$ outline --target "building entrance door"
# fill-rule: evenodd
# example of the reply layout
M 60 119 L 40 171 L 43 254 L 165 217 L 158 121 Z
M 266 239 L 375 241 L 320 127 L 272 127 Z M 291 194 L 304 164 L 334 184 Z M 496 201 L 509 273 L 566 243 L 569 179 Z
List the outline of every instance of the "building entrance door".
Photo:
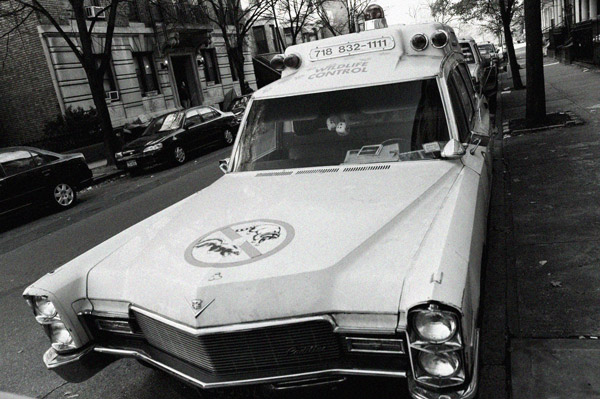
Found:
M 172 67 L 178 94 L 179 102 L 184 108 L 188 108 L 192 106 L 197 106 L 202 104 L 202 99 L 199 84 L 195 74 L 193 57 L 190 55 L 181 55 L 179 56 L 171 56 Z

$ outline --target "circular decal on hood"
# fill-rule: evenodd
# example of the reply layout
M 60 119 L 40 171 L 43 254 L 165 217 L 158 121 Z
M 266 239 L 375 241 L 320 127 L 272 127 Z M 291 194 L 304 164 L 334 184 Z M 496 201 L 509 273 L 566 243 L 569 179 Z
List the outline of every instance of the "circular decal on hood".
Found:
M 294 236 L 294 230 L 292 226 L 282 221 L 264 219 L 232 224 L 213 231 L 201 237 L 190 245 L 186 251 L 185 257 L 188 262 L 194 265 L 201 266 L 219 267 L 237 266 L 257 261 L 272 255 L 287 246 Z

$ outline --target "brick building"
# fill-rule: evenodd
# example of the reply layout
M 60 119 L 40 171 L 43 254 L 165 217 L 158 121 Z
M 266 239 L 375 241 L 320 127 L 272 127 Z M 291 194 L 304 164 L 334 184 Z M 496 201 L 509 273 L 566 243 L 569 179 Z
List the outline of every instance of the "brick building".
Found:
M 111 64 L 104 78 L 104 85 L 113 126 L 118 127 L 135 120 L 141 115 L 150 117 L 175 108 L 204 104 L 220 106 L 227 91 L 234 89 L 240 94 L 240 89 L 226 53 L 222 32 L 208 21 L 205 7 L 200 4 L 167 1 L 152 5 L 148 0 L 137 0 L 131 3 L 124 3 L 120 6 L 113 40 Z M 4 67 L 0 72 L 0 146 L 33 143 L 43 139 L 43 125 L 70 107 L 86 109 L 93 106 L 91 92 L 83 69 L 74 54 L 53 25 L 43 18 L 32 16 L 12 40 Z M 77 41 L 77 28 L 67 1 L 57 0 L 45 0 L 47 9 L 52 9 L 63 30 L 72 33 L 73 41 Z M 103 36 L 106 30 L 106 23 L 101 18 L 94 29 L 95 52 L 101 53 Z M 251 87 L 255 87 L 255 80 L 249 51 L 245 63 L 246 79 Z M 103 10 L 91 0 L 85 11 L 92 17 Z

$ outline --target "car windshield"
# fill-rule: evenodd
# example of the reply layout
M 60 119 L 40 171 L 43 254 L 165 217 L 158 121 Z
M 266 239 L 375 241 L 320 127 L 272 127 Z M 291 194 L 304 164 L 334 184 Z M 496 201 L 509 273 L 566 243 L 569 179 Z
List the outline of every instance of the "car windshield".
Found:
M 159 117 L 154 120 L 150 124 L 146 129 L 142 135 L 143 136 L 149 136 L 154 135 L 158 133 L 162 133 L 171 131 L 180 128 L 184 116 L 183 112 L 174 112 Z
M 439 153 L 432 149 L 448 141 L 449 137 L 446 119 L 436 79 L 428 79 L 381 86 L 352 89 L 254 101 L 241 135 L 237 151 L 236 171 L 266 170 L 346 164 L 357 164 L 435 159 Z
M 467 63 L 475 63 L 475 60 L 471 46 L 467 43 L 460 43 L 462 51 L 464 58 Z

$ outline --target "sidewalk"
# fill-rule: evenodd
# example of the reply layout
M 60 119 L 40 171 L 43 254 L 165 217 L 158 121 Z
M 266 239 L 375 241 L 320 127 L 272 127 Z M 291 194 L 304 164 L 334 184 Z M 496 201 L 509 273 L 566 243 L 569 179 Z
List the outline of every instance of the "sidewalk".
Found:
M 600 71 L 559 64 L 546 57 L 545 68 L 547 112 L 572 111 L 585 121 L 585 125 L 544 130 L 496 140 L 493 196 L 490 215 L 489 253 L 484 292 L 482 399 L 501 397 L 498 390 L 504 389 L 506 397 L 516 398 L 600 398 L 600 392 L 600 282 Z M 525 91 L 505 90 L 499 97 L 503 121 L 525 117 Z M 501 75 L 500 90 L 512 86 L 507 73 Z M 493 381 L 501 377 L 503 366 L 506 373 L 506 383 L 503 388 Z M 503 355 L 489 349 L 501 347 L 503 339 L 506 349 Z
M 127 172 L 120 170 L 114 166 L 109 166 L 106 159 L 93 162 L 89 162 L 88 165 L 93 174 L 93 184 L 97 184 L 107 180 L 121 175 Z

